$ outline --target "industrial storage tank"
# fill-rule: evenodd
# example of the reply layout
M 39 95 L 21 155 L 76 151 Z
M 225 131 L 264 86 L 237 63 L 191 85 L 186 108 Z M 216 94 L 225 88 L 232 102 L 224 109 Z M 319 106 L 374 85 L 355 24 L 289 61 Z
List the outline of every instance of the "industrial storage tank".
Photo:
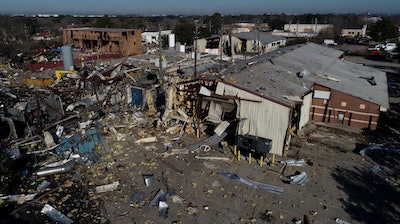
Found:
M 179 52 L 184 53 L 185 51 L 185 45 L 182 45 L 181 43 L 179 50 Z
M 63 66 L 64 70 L 74 70 L 74 66 L 73 51 L 72 46 L 62 46 L 61 49 L 63 62 Z
M 169 44 L 169 48 L 174 48 L 175 46 L 175 34 L 171 33 L 173 34 L 169 34 L 168 36 Z

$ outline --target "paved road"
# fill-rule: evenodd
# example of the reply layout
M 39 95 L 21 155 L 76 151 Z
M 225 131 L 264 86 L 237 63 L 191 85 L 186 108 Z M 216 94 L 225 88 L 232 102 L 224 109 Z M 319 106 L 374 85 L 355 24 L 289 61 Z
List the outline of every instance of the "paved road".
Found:
M 382 71 L 400 74 L 400 63 L 395 62 L 391 62 L 375 60 L 370 60 L 360 56 L 344 56 L 344 59 L 348 61 L 350 61 L 354 63 L 362 64 L 376 68 Z

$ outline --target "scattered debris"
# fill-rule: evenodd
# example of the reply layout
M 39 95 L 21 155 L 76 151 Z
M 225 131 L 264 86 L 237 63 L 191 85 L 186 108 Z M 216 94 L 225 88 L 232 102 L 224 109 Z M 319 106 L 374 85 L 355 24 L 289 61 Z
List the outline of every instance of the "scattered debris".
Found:
M 2 135 L 1 144 L 6 146 L 5 151 L 8 159 L 17 160 L 27 156 L 35 162 L 26 163 L 21 178 L 33 182 L 17 189 L 10 195 L 0 195 L 1 203 L 30 204 L 43 206 L 42 213 L 59 223 L 72 223 L 71 217 L 78 223 L 78 213 L 92 205 L 87 201 L 78 202 L 78 206 L 69 202 L 65 207 L 59 205 L 72 198 L 81 196 L 82 186 L 93 186 L 106 183 L 89 190 L 96 203 L 93 207 L 101 207 L 106 199 L 115 200 L 118 196 L 106 194 L 99 194 L 116 190 L 121 186 L 121 191 L 125 191 L 121 202 L 142 210 L 148 200 L 147 192 L 161 182 L 165 189 L 159 189 L 147 207 L 158 206 L 159 217 L 167 218 L 170 206 L 167 202 L 167 196 L 177 206 L 187 203 L 185 199 L 176 194 L 188 195 L 185 188 L 174 183 L 175 192 L 163 171 L 159 178 L 151 172 L 170 168 L 192 187 L 202 190 L 207 196 L 218 191 L 224 192 L 224 198 L 236 196 L 228 186 L 222 184 L 220 180 L 207 179 L 207 185 L 202 186 L 200 181 L 186 180 L 192 176 L 183 176 L 184 171 L 193 171 L 213 177 L 217 168 L 226 164 L 212 161 L 233 162 L 226 153 L 233 149 L 227 144 L 238 123 L 249 118 L 238 118 L 237 104 L 260 101 L 232 95 L 216 95 L 216 85 L 221 79 L 221 71 L 212 69 L 218 64 L 208 58 L 211 65 L 201 64 L 206 74 L 216 75 L 208 79 L 189 76 L 190 70 L 193 65 L 184 58 L 173 68 L 168 68 L 159 73 L 158 69 L 146 62 L 154 63 L 154 59 L 128 58 L 121 62 L 97 65 L 86 61 L 81 68 L 68 71 L 55 70 L 57 80 L 33 73 L 30 78 L 24 78 L 22 83 L 5 86 L 11 82 L 7 79 L 3 81 L 0 93 L 0 116 Z M 258 182 L 223 170 L 220 175 L 255 188 L 259 188 L 275 194 L 283 194 L 283 188 Z M 184 210 L 191 215 L 211 210 L 219 210 L 204 200 L 196 206 L 194 202 L 188 203 Z M 201 167 L 192 168 L 190 162 L 194 158 L 183 155 L 196 152 L 210 155 L 214 150 L 224 153 L 226 157 L 195 155 L 195 159 L 208 161 L 200 163 Z M 363 156 L 370 150 L 399 153 L 399 150 L 381 145 L 372 144 L 359 152 Z M 309 180 L 305 171 L 289 177 L 291 185 L 302 185 Z M 63 198 L 50 196 L 42 197 L 50 191 L 44 193 L 51 183 L 43 178 L 49 178 L 57 188 L 53 190 Z M 129 184 L 122 180 L 129 178 L 136 181 L 137 186 L 142 186 L 140 175 L 144 182 L 145 188 L 132 191 Z M 285 166 L 305 166 L 305 159 L 280 161 Z M 112 216 L 122 218 L 131 214 L 126 207 L 114 212 Z M 264 142 L 261 148 L 261 162 L 269 151 L 270 142 Z M 125 161 L 125 157 L 146 153 L 142 161 Z M 283 99 L 296 102 L 302 101 L 298 95 L 282 94 Z M 114 175 L 121 170 L 129 170 L 133 176 L 121 178 Z M 267 222 L 274 218 L 272 210 L 267 210 L 263 216 Z M 306 69 L 297 74 L 304 81 L 311 73 Z M 110 217 L 106 208 L 102 209 L 97 219 Z M 325 74 L 314 74 L 325 79 L 341 82 L 340 80 Z M 370 169 L 375 174 L 381 173 L 383 169 L 377 165 Z M 76 195 L 66 189 L 77 184 Z M 53 207 L 64 211 L 72 209 L 66 216 Z M 370 84 L 375 84 L 374 77 L 366 79 Z M 253 61 L 247 64 L 255 66 L 262 61 Z M 252 143 L 248 148 L 252 153 L 256 147 Z M 84 174 L 78 165 L 82 165 L 88 172 Z M 336 223 L 347 224 L 344 220 L 336 219 Z M 193 137 L 198 140 L 187 141 L 187 136 Z M 310 211 L 311 216 L 317 216 L 317 211 Z M 286 214 L 279 214 L 280 219 L 285 219 Z M 130 145 L 129 152 L 122 149 Z M 306 214 L 303 223 L 309 222 Z M 246 148 L 244 144 L 239 145 L 242 149 Z M 21 75 L 17 73 L 13 73 L 15 77 Z M 299 218 L 295 223 L 302 223 Z M 253 216 L 251 222 L 257 221 Z M 161 162 L 167 166 L 162 168 Z M 92 179 L 86 180 L 90 174 Z M 145 152 L 140 151 L 144 147 Z M 54 204 L 58 200 L 60 204 Z
M 370 151 L 374 151 L 375 150 L 385 152 L 397 154 L 400 154 L 400 150 L 395 148 L 378 144 L 372 143 L 370 144 L 359 152 L 362 156 L 365 156 L 366 152 Z
M 223 170 L 220 174 L 232 180 L 235 180 L 247 185 L 269 191 L 269 192 L 277 194 L 282 194 L 284 191 L 284 189 L 280 187 L 270 185 L 261 183 L 245 178 L 239 176 L 235 174 L 227 172 L 228 171 Z
M 179 174 L 183 175 L 183 170 L 180 169 L 176 167 L 172 164 L 168 162 L 163 158 L 160 159 L 160 160 L 169 167 L 173 170 L 177 172 Z
M 95 188 L 95 192 L 98 193 L 102 193 L 116 190 L 117 189 L 119 185 L 119 181 L 115 181 L 115 182 L 109 184 L 98 186 Z
M 166 194 L 162 189 L 159 189 L 159 191 L 157 193 L 150 202 L 148 206 L 148 207 L 152 207 L 158 205 L 158 202 L 162 199 L 160 198 L 165 198 Z
M 382 168 L 378 165 L 373 166 L 370 170 L 372 170 L 370 171 L 374 173 L 378 173 L 382 172 Z
M 142 176 L 144 180 L 145 185 L 148 187 L 152 186 L 154 184 L 155 178 L 153 174 L 143 174 Z
M 191 203 L 189 203 L 187 207 L 185 209 L 189 215 L 194 215 L 198 213 L 198 208 Z
M 341 224 L 350 224 L 350 223 L 343 220 L 339 218 L 336 218 L 335 221 L 336 223 Z
M 214 130 L 215 134 L 218 134 L 216 135 L 221 136 L 228 127 L 231 124 L 227 121 L 224 121 L 218 125 Z
M 132 195 L 130 198 L 130 206 L 136 208 L 140 208 L 144 206 L 145 202 L 142 198 L 142 194 L 138 192 L 137 192 L 133 194 Z
M 168 218 L 168 214 L 169 206 L 166 202 L 167 201 L 164 201 L 160 200 L 159 203 L 159 216 L 161 217 Z
M 135 143 L 138 144 L 150 143 L 157 142 L 157 137 L 146 137 L 148 138 L 144 138 L 136 140 Z
M 195 156 L 196 159 L 207 160 L 214 160 L 225 161 L 227 162 L 231 159 L 224 157 L 218 157 L 206 156 L 208 157 Z
M 307 182 L 308 181 L 308 177 L 306 173 L 307 172 L 301 172 L 301 173 L 290 176 L 290 181 L 291 179 L 290 184 L 293 185 L 301 185 Z
M 75 161 L 71 159 L 69 159 L 61 161 L 61 165 L 60 162 L 54 163 L 55 164 L 59 165 L 55 167 L 53 166 L 55 165 L 50 164 L 46 166 L 46 167 L 39 170 L 36 173 L 37 176 L 42 176 L 55 174 L 67 172 L 71 170 L 75 165 Z
M 185 200 L 181 197 L 177 195 L 171 195 L 172 201 L 174 203 L 183 204 Z
M 281 163 L 286 165 L 287 166 L 304 166 L 305 164 L 305 160 L 303 159 L 299 160 L 291 160 L 281 161 Z
M 66 224 L 70 224 L 73 223 L 73 220 L 72 220 L 60 212 L 50 205 L 48 204 L 47 204 L 42 208 L 41 212 L 44 214 L 45 214 L 54 221 L 58 223 Z

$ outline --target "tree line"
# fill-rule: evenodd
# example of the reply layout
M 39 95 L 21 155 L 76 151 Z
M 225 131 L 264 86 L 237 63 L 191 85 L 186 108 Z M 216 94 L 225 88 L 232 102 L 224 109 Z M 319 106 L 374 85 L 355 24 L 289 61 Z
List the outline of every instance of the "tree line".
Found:
M 63 15 L 56 17 L 43 18 L 39 17 L 15 17 L 4 15 L 0 16 L 0 55 L 11 58 L 19 51 L 24 52 L 28 52 L 35 48 L 46 46 L 50 44 L 62 44 L 60 38 L 52 41 L 54 43 L 43 42 L 31 42 L 30 37 L 34 34 L 40 32 L 49 32 L 55 36 L 61 36 L 63 28 L 80 27 L 118 28 L 139 29 L 143 31 L 158 31 L 159 27 L 164 30 L 172 30 L 176 35 L 176 40 L 182 43 L 191 44 L 195 35 L 199 38 L 223 34 L 222 28 L 224 24 L 230 24 L 242 22 L 253 23 L 268 23 L 271 30 L 277 29 L 282 30 L 285 23 L 303 23 L 334 24 L 334 29 L 329 35 L 333 36 L 339 34 L 341 28 L 348 27 L 361 26 L 366 23 L 362 18 L 368 15 L 350 14 L 306 14 L 298 15 L 276 14 L 248 15 L 222 15 L 217 12 L 212 15 L 204 15 L 178 16 L 174 15 L 145 17 L 137 16 L 105 16 L 96 18 L 94 17 L 78 17 Z M 398 37 L 398 26 L 400 23 L 400 15 L 395 16 L 388 16 L 377 22 L 368 24 L 369 35 L 376 41 L 383 41 L 387 39 Z M 197 26 L 198 33 L 195 32 Z M 194 21 L 198 21 L 197 25 Z

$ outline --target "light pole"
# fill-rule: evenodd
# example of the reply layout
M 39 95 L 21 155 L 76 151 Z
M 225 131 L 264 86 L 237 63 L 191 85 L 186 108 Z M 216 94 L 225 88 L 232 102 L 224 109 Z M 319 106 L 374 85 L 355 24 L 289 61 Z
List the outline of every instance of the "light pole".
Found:
M 196 19 L 194 22 L 195 22 L 195 28 L 194 45 L 194 76 L 197 77 L 197 47 L 198 31 L 198 26 L 199 20 Z

